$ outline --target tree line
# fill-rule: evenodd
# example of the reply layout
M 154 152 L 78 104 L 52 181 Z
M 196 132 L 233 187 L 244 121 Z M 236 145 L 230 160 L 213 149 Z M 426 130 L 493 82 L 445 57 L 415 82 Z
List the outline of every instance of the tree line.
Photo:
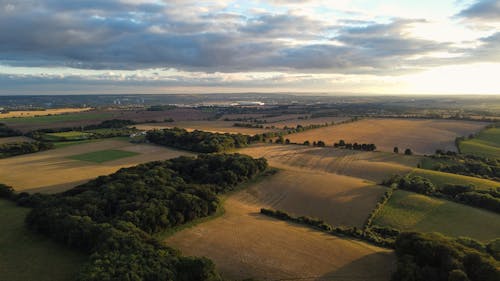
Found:
M 178 148 L 197 152 L 206 153 L 221 152 L 243 147 L 248 146 L 251 142 L 259 140 L 259 136 L 251 136 L 239 134 L 219 133 L 215 133 L 197 130 L 190 132 L 181 128 L 170 128 L 172 129 L 167 129 L 148 131 L 146 135 L 146 139 L 151 142 L 156 144 Z
M 0 158 L 10 157 L 13 156 L 26 154 L 33 153 L 50 149 L 54 147 L 53 143 L 45 142 L 33 141 L 35 142 L 14 142 L 10 143 L 0 144 Z
M 90 254 L 89 262 L 84 266 L 77 279 L 81 281 L 132 280 L 198 280 L 215 281 L 221 280 L 210 260 L 203 258 L 193 258 L 183 257 L 176 251 L 155 240 L 151 235 L 185 223 L 197 218 L 209 216 L 215 212 L 220 203 L 217 195 L 234 189 L 238 185 L 255 177 L 267 169 L 266 159 L 254 159 L 248 156 L 237 154 L 212 154 L 195 157 L 181 157 L 165 161 L 152 162 L 129 168 L 124 168 L 109 176 L 102 176 L 62 193 L 47 195 L 21 193 L 17 194 L 7 187 L 0 186 L 0 196 L 7 197 L 22 205 L 33 207 L 25 220 L 30 229 L 47 235 L 60 242 Z
M 333 146 L 336 148 L 339 148 L 353 150 L 372 151 L 376 150 L 376 145 L 371 143 L 367 144 L 367 143 L 358 144 L 357 142 L 353 143 L 347 143 L 343 140 L 339 140 L 339 142 L 334 144 Z
M 4 123 L 0 123 L 0 138 L 2 137 L 6 137 L 21 136 L 22 134 L 20 131 L 13 129 L 9 127 L 5 124 Z
M 445 199 L 472 206 L 488 210 L 493 212 L 500 213 L 500 187 L 492 188 L 487 190 L 477 189 L 474 185 L 450 184 L 446 184 L 440 187 L 436 186 L 428 179 L 423 177 L 411 175 L 402 176 L 396 175 L 385 181 L 383 184 L 389 186 L 395 184 L 398 188 L 418 193 Z

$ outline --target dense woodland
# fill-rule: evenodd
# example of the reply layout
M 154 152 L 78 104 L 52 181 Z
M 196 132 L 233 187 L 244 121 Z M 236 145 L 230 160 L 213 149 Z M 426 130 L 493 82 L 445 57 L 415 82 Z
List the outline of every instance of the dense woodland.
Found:
M 421 233 L 402 233 L 398 237 L 395 243 L 395 249 L 398 259 L 398 267 L 392 279 L 394 281 L 440 281 L 444 280 L 453 281 L 495 281 L 500 280 L 500 262 L 487 253 L 465 242 L 464 239 L 454 239 L 448 238 L 436 233 L 425 234 Z M 481 244 L 474 241 L 475 246 Z
M 440 171 L 476 177 L 491 179 L 498 181 L 500 181 L 500 161 L 493 158 L 487 158 L 478 156 L 458 154 L 454 152 L 446 152 L 439 150 L 431 158 L 437 162 L 432 168 L 432 169 Z
M 91 254 L 89 262 L 82 271 L 78 279 L 82 281 L 131 280 L 221 280 L 210 260 L 203 258 L 188 258 L 156 241 L 151 235 L 197 218 L 209 216 L 216 211 L 219 201 L 216 195 L 233 189 L 239 184 L 254 178 L 268 168 L 266 160 L 237 154 L 201 155 L 196 158 L 183 157 L 161 162 L 152 162 L 121 170 L 109 176 L 102 176 L 65 192 L 53 195 L 29 195 L 25 193 L 15 194 L 5 186 L 0 188 L 0 194 L 15 200 L 21 205 L 27 205 L 33 207 L 26 220 L 28 226 L 33 230 L 50 236 L 58 241 Z
M 223 134 L 219 133 L 214 133 L 196 130 L 189 133 L 186 129 L 177 128 L 170 129 L 167 129 L 148 131 L 146 137 L 147 140 L 153 143 L 197 152 L 206 153 L 219 152 L 226 151 L 237 148 L 245 147 L 253 141 L 258 139 L 258 135 L 253 137 L 240 134 L 231 134 L 227 133 Z
M 9 137 L 18 136 L 22 135 L 22 133 L 18 131 L 13 129 L 2 123 L 0 123 L 0 137 Z
M 37 152 L 50 149 L 55 146 L 51 143 L 45 142 L 41 142 L 35 141 L 37 142 L 16 142 L 10 143 L 0 144 L 0 158 L 10 157 L 13 156 L 31 153 Z
M 439 187 L 435 185 L 428 179 L 423 177 L 411 175 L 407 175 L 405 176 L 394 176 L 390 179 L 384 182 L 385 185 L 390 186 L 395 183 L 398 188 L 414 192 L 437 197 L 446 199 L 484 209 L 498 213 L 500 213 L 500 187 L 484 190 L 478 189 L 472 185 L 463 185 L 449 184 Z

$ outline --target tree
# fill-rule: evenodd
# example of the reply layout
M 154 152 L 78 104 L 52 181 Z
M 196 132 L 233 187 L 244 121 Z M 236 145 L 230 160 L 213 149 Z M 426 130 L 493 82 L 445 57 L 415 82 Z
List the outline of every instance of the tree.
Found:
M 399 149 L 396 145 L 393 149 L 393 152 L 397 154 L 398 152 L 399 154 Z
M 413 153 L 411 149 L 407 148 L 406 148 L 404 152 L 405 155 L 413 155 Z
M 303 144 L 309 146 L 310 144 L 310 143 L 307 139 L 306 142 L 305 140 Z

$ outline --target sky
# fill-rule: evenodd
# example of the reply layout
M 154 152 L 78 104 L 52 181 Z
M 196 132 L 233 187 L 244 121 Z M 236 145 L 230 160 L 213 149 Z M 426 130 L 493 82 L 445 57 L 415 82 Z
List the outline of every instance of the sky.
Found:
M 196 1 L 192 0 L 0 0 L 0 94 L 125 94 L 273 92 L 340 94 L 500 94 L 500 0 L 365 0 L 271 0 L 267 1 L 255 0 L 238 1 L 224 0 Z

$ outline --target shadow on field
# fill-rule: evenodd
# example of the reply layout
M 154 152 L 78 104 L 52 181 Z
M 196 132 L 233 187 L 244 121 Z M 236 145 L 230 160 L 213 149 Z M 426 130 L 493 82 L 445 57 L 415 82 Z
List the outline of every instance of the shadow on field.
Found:
M 395 269 L 396 264 L 394 254 L 390 252 L 384 253 L 376 253 L 365 256 L 346 265 L 334 271 L 328 273 L 320 277 L 309 280 L 322 281 L 331 281 L 329 280 L 342 281 L 384 281 L 389 280 L 392 273 Z

